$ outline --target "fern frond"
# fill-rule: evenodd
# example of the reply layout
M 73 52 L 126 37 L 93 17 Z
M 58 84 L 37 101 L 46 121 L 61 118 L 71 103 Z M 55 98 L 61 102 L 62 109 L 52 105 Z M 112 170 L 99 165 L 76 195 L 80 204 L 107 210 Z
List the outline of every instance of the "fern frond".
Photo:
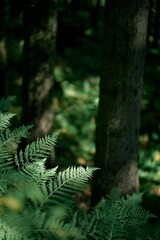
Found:
M 5 221 L 0 220 L 0 239 L 5 240 L 27 240 L 24 235 L 24 238 L 20 231 L 18 231 L 18 229 L 14 227 L 10 227 Z
M 5 171 L 14 167 L 14 159 L 13 155 L 16 153 L 18 146 L 18 145 L 21 139 L 27 137 L 29 133 L 29 128 L 30 130 L 31 126 L 23 126 L 21 127 L 16 129 L 12 131 L 8 129 L 5 131 L 1 131 L 0 134 L 0 170 L 1 172 Z
M 2 215 L 0 223 L 0 239 L 5 240 L 35 240 L 35 238 L 30 234 L 32 229 L 33 229 L 33 225 L 30 224 L 29 219 L 29 211 L 27 215 L 25 210 L 22 214 L 18 214 L 8 211 L 6 211 L 5 215 Z M 2 234 L 4 235 L 4 238 L 1 238 Z
M 12 193 L 13 189 L 13 188 L 17 187 L 16 186 L 18 187 L 21 182 L 21 177 L 17 171 L 16 171 L 12 169 L 10 170 L 1 172 L 0 175 L 0 196 L 6 194 L 6 193 L 11 191 Z M 23 179 L 24 181 L 24 178 Z
M 79 210 L 74 214 L 75 208 L 73 206 L 74 196 L 84 188 L 92 175 L 96 168 L 89 167 L 85 168 L 81 167 L 71 167 L 61 172 L 57 172 L 57 167 L 49 170 L 45 169 L 45 163 L 46 159 L 50 154 L 51 149 L 56 142 L 57 137 L 57 133 L 42 138 L 28 145 L 25 150 L 15 154 L 18 145 L 22 137 L 27 137 L 29 128 L 23 126 L 12 131 L 8 128 L 10 120 L 15 114 L 6 114 L 0 113 L 0 239 L 5 240 L 40 240 L 49 239 L 56 240 L 66 240 L 70 239 L 79 240 L 93 239 L 98 240 L 158 240 L 160 235 L 158 230 L 148 232 L 147 227 L 148 221 L 153 215 L 141 207 L 142 195 L 138 193 L 121 198 L 119 189 L 115 189 L 94 208 L 90 212 Z
M 45 165 L 46 159 L 42 159 L 44 160 L 41 160 L 27 164 L 21 169 L 20 173 L 22 173 L 29 181 L 33 181 L 40 186 L 44 183 L 52 179 L 55 175 L 58 167 L 57 167 L 50 169 L 46 169 Z
M 53 145 L 55 145 L 57 140 L 58 132 L 56 132 L 51 135 L 46 136 L 43 138 L 38 139 L 38 140 L 27 145 L 23 153 L 22 149 L 18 154 L 15 155 L 15 163 L 18 168 L 23 168 L 27 163 L 32 162 L 38 161 L 48 157 L 53 147 Z
M 22 126 L 20 127 L 15 129 L 11 131 L 8 128 L 5 132 L 5 133 L 0 135 L 0 141 L 1 141 L 2 141 L 4 145 L 5 144 L 6 147 L 10 153 L 15 154 L 18 147 L 18 145 L 21 141 L 22 138 L 27 138 L 29 134 L 29 130 L 33 127 L 31 126 Z M 1 142 L 0 143 L 0 147 L 1 146 Z
M 4 113 L 0 112 L 0 131 L 4 130 L 6 128 L 10 125 L 10 120 L 11 120 L 14 115 L 15 117 L 15 114 L 9 113 Z
M 5 148 L 1 148 L 0 157 L 0 172 L 2 172 L 12 169 L 13 167 L 12 162 L 13 164 L 13 156 L 10 154 L 8 152 Z
M 96 168 L 89 167 L 85 168 L 80 166 L 78 167 L 70 167 L 63 171 L 55 175 L 54 181 L 52 180 L 51 180 L 47 183 L 48 195 L 44 203 L 49 201 L 50 202 L 58 204 L 66 205 L 67 208 L 67 204 L 70 205 L 73 201 L 73 197 L 85 187 L 89 178 L 91 178 L 92 175 Z
M 22 126 L 11 131 L 12 130 L 7 129 L 5 133 L 5 137 L 3 134 L 3 141 L 5 141 L 6 138 L 9 141 L 16 141 L 14 142 L 19 143 L 22 137 L 23 138 L 27 138 L 29 134 L 29 131 L 32 127 L 32 125 L 25 126 L 23 124 Z M 2 138 L 0 135 L 1 139 L 2 139 Z
M 77 223 L 74 224 L 81 230 L 82 236 L 86 237 L 86 239 L 96 239 L 100 240 L 104 239 L 109 240 L 125 240 L 136 239 L 140 239 L 147 240 L 149 235 L 145 228 L 148 219 L 154 216 L 140 206 L 140 202 L 141 204 L 142 195 L 138 193 L 132 195 L 125 198 L 118 198 L 118 193 L 115 188 L 107 197 L 102 199 L 100 203 L 93 209 L 91 213 L 87 214 L 85 211 L 77 216 Z
M 128 219 L 128 226 L 132 226 L 132 228 L 135 224 L 135 220 L 136 222 L 136 226 L 138 227 L 146 223 L 147 223 L 148 219 L 155 217 L 155 216 L 148 211 L 147 211 L 141 207 L 142 198 L 142 194 L 140 193 L 135 193 L 131 195 L 129 195 L 128 194 L 126 198 L 122 198 L 121 201 L 123 205 L 123 207 L 121 211 L 123 212 L 123 218 L 126 219 L 124 218 Z M 130 216 L 129 218 L 127 217 Z

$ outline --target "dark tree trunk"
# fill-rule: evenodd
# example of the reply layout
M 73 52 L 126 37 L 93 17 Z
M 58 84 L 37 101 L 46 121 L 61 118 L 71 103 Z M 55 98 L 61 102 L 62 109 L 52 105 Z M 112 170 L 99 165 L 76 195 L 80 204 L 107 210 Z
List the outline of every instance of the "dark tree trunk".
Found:
M 95 175 L 93 183 L 93 201 L 96 202 L 109 191 L 116 186 L 120 187 L 123 194 L 139 190 L 139 182 L 137 173 L 138 151 L 138 140 L 140 113 L 140 105 L 142 90 L 142 83 L 145 60 L 146 48 L 146 43 L 149 1 L 147 0 L 122 0 L 111 0 L 106 3 L 104 31 L 105 33 L 104 41 L 103 58 L 102 75 L 100 85 L 100 98 L 97 125 L 96 153 L 95 160 L 95 166 L 101 168 Z
M 160 1 L 158 0 L 150 0 L 149 18 L 148 35 L 148 45 L 152 48 L 157 48 L 158 46 L 158 42 L 160 38 Z M 151 36 L 151 40 L 150 38 Z
M 55 47 L 56 35 L 57 21 L 55 1 L 51 0 L 41 0 L 37 1 L 31 0 L 24 0 L 24 43 L 24 66 L 23 89 L 23 93 L 22 97 L 23 103 L 22 122 L 26 124 L 31 123 L 34 125 L 30 140 L 43 136 L 51 131 L 53 123 L 53 71 L 55 55 Z
M 4 16 L 5 8 L 5 4 L 4 0 L 1 0 L 0 3 L 0 98 L 5 97 L 6 93 L 6 86 L 5 88 L 6 82 L 6 78 L 7 56 L 6 46 L 5 41 L 4 24 Z
M 156 0 L 156 7 L 155 11 L 156 9 L 156 14 L 154 22 L 154 30 L 153 35 L 154 39 L 153 43 L 153 47 L 156 48 L 158 47 L 158 42 L 160 39 L 160 0 Z
M 5 40 L 3 36 L 1 36 L 0 39 L 0 98 L 5 97 L 6 95 L 6 75 L 7 67 L 6 69 L 7 65 L 7 56 Z
M 94 30 L 97 31 L 98 29 L 99 16 L 100 12 L 100 0 L 92 0 L 91 9 L 91 25 Z

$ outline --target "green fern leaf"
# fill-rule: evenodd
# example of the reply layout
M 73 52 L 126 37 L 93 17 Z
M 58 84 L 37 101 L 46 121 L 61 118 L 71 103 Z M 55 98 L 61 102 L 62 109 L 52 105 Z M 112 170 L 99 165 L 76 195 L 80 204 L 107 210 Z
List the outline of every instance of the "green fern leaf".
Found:
M 73 197 L 85 187 L 89 178 L 91 178 L 92 175 L 96 168 L 88 167 L 86 169 L 80 166 L 78 167 L 70 167 L 66 169 L 66 170 L 55 175 L 54 181 L 52 180 L 49 181 L 47 186 L 48 190 L 48 195 L 44 203 L 49 202 L 66 205 L 66 207 L 72 203 L 73 203 Z
M 11 120 L 14 115 L 15 117 L 15 114 L 9 113 L 4 113 L 0 112 L 0 131 L 4 130 L 6 128 L 10 125 L 10 120 Z
M 13 157 L 17 150 L 19 142 L 20 142 L 21 138 L 27 137 L 28 136 L 29 128 L 30 130 L 31 126 L 26 126 L 28 127 L 23 126 L 21 127 L 16 129 L 12 131 L 8 129 L 7 130 L 3 132 L 2 130 L 0 133 L 0 172 L 8 170 L 14 167 L 15 165 L 14 157 Z
M 26 164 L 28 163 L 37 161 L 42 160 L 48 157 L 53 147 L 53 145 L 55 145 L 57 140 L 58 132 L 55 132 L 54 134 L 46 136 L 43 138 L 41 138 L 36 141 L 32 143 L 27 145 L 23 153 L 22 149 L 18 154 L 15 155 L 15 163 L 16 165 L 19 169 L 25 167 Z
M 32 181 L 41 186 L 43 182 L 44 183 L 52 179 L 55 175 L 58 167 L 57 167 L 50 169 L 46 169 L 45 165 L 46 159 L 42 159 L 44 160 L 41 160 L 24 165 L 20 172 L 21 173 L 30 181 Z

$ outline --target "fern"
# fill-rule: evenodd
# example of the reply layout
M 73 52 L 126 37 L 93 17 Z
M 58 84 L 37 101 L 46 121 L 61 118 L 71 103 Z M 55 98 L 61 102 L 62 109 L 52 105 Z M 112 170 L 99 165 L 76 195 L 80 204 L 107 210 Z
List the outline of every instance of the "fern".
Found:
M 18 154 L 15 155 L 15 163 L 18 168 L 24 168 L 26 164 L 32 162 L 42 160 L 49 156 L 54 144 L 56 143 L 58 132 L 54 133 L 54 134 L 46 136 L 43 138 L 41 138 L 36 141 L 32 143 L 27 145 L 23 153 L 22 149 Z
M 9 224 L 7 224 L 4 222 L 0 220 L 0 231 L 1 229 L 0 235 L 1 239 L 4 240 L 4 239 L 7 240 L 16 240 L 14 239 L 19 240 L 25 240 L 27 239 L 23 238 L 22 234 L 17 231 L 17 228 L 12 227 L 11 229 L 8 225 Z
M 27 145 L 25 149 L 17 152 L 18 145 L 22 138 L 27 137 L 29 133 L 30 126 L 27 127 L 23 126 L 10 131 L 9 127 L 13 114 L 5 113 L 0 112 L 0 117 L 0 239 L 5 240 L 42 240 L 46 239 L 59 240 L 70 240 L 68 239 L 83 240 L 93 239 L 100 240 L 152 240 L 158 240 L 160 235 L 158 229 L 159 226 L 151 228 L 147 220 L 154 216 L 141 207 L 142 194 L 135 194 L 121 198 L 119 189 L 115 189 L 96 206 L 89 212 L 85 210 L 76 210 L 74 203 L 75 195 L 84 188 L 91 177 L 96 168 L 90 167 L 85 168 L 81 167 L 70 167 L 63 171 L 58 171 L 57 167 L 50 169 L 46 169 L 45 162 L 50 153 L 52 146 L 56 143 L 58 132 L 47 136 Z
M 92 175 L 96 168 L 87 167 L 85 170 L 83 167 L 70 167 L 64 171 L 59 173 L 55 175 L 54 181 L 50 180 L 45 187 L 46 188 L 47 186 L 48 190 L 48 194 L 43 204 L 46 202 L 50 202 L 58 204 L 62 204 L 66 206 L 73 202 L 73 197 L 85 187 L 88 180 Z
M 117 190 L 113 190 L 106 200 L 104 197 L 99 204 L 95 207 L 91 213 L 87 215 L 86 211 L 82 213 L 79 218 L 77 216 L 77 223 L 74 225 L 81 229 L 83 239 L 94 239 L 103 240 L 101 239 L 111 240 L 144 239 L 142 240 L 148 239 L 148 233 L 145 228 L 145 224 L 146 224 L 149 218 L 154 216 L 148 212 L 141 207 L 141 202 L 142 198 L 141 194 L 133 194 L 132 196 L 128 196 L 124 199 L 117 196 Z M 113 201 L 113 195 L 117 197 Z
M 45 169 L 45 163 L 46 159 L 50 154 L 50 152 L 57 139 L 57 133 L 42 138 L 26 146 L 24 150 L 16 151 L 21 138 L 27 137 L 30 127 L 23 126 L 12 130 L 8 128 L 11 118 L 15 115 L 7 113 L 1 113 L 0 117 L 0 173 L 0 204 L 1 214 L 0 239 L 58 239 L 64 236 L 73 236 L 73 226 L 71 231 L 66 224 L 62 222 L 62 216 L 55 217 L 55 213 L 57 210 L 57 205 L 61 204 L 61 212 L 65 212 L 70 202 L 74 201 L 73 196 L 85 186 L 88 178 L 90 178 L 95 168 L 70 167 L 63 172 L 57 172 L 57 167 L 52 169 Z
M 5 130 L 10 124 L 10 120 L 11 120 L 14 115 L 15 117 L 15 114 L 9 113 L 4 113 L 0 112 L 0 131 Z
M 31 126 L 23 126 L 21 127 L 16 129 L 12 131 L 8 129 L 5 131 L 1 131 L 0 134 L 0 171 L 4 171 L 2 170 L 7 169 L 13 168 L 15 162 L 13 157 L 16 151 L 17 151 L 18 145 L 20 142 L 21 138 L 25 138 L 27 137 L 29 133 L 29 128 L 30 130 Z M 4 117 L 4 122 L 6 122 L 5 118 Z

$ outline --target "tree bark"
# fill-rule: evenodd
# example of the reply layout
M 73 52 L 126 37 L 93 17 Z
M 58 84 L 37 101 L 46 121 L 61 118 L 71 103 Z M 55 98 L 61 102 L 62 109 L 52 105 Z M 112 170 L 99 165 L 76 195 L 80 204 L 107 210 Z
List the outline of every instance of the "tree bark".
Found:
M 56 27 L 57 29 L 56 1 L 50 0 L 45 1 L 43 0 L 36 1 L 32 0 L 24 0 L 24 65 L 23 88 L 22 97 L 23 103 L 22 122 L 26 124 L 32 123 L 34 127 L 30 137 L 30 141 L 43 136 L 51 131 L 53 123 L 53 83 L 54 85 L 53 76 L 53 70 L 55 55 Z
M 0 3 L 0 98 L 5 97 L 6 93 L 6 79 L 7 63 L 7 53 L 5 40 L 4 27 L 4 18 L 5 4 L 4 0 L 1 0 Z
M 153 45 L 151 45 L 155 48 L 158 48 L 158 44 L 159 46 L 158 42 L 160 38 L 160 1 L 158 0 L 156 2 L 156 7 L 155 11 L 156 9 L 156 14 L 154 22 L 154 27 L 153 38 L 154 36 Z
M 140 106 L 142 91 L 143 74 L 145 62 L 147 28 L 149 4 L 149 0 L 122 0 L 111 0 L 106 2 L 105 11 L 104 38 L 103 59 L 102 74 L 100 84 L 100 94 L 99 109 L 97 123 L 95 166 L 101 168 L 95 175 L 93 182 L 93 202 L 97 202 L 101 197 L 105 195 L 114 187 L 120 187 L 123 194 L 124 194 L 139 190 L 139 182 L 137 173 L 138 153 L 138 139 L 140 116 Z
M 100 10 L 100 0 L 92 0 L 91 9 L 91 19 L 90 17 L 91 21 L 91 25 L 92 27 L 96 32 L 98 29 L 99 18 Z

